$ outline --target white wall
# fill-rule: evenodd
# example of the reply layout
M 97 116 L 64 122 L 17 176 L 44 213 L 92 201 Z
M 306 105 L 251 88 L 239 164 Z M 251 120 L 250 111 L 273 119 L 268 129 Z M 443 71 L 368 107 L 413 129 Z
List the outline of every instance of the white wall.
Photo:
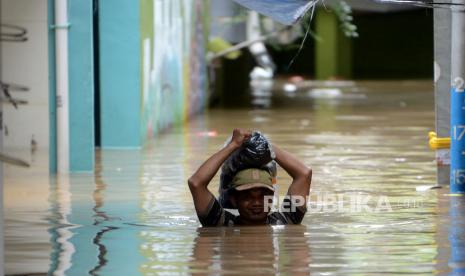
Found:
M 14 148 L 29 148 L 32 134 L 40 147 L 48 148 L 48 134 L 49 130 L 48 111 L 48 47 L 47 0 L 0 0 L 1 14 L 1 23 L 20 25 L 28 30 L 28 41 L 22 43 L 0 42 L 0 79 L 4 82 L 21 84 L 30 88 L 30 92 L 12 92 L 13 96 L 28 101 L 29 105 L 21 106 L 16 111 L 10 104 L 2 104 L 4 127 L 8 128 L 8 135 L 0 133 L 0 142 L 3 137 L 3 147 L 6 152 Z M 4 273 L 3 248 L 4 225 L 3 216 L 3 205 L 8 210 L 8 203 L 3 201 L 3 185 L 0 185 L 0 222 L 1 226 L 0 233 L 0 276 Z M 3 164 L 0 162 L 0 184 L 3 184 Z M 19 268 L 19 272 L 28 270 L 27 265 Z M 8 195 L 8 185 L 5 190 Z M 45 203 L 48 197 L 43 197 Z M 47 233 L 45 229 L 42 233 Z
M 10 104 L 3 104 L 4 116 L 4 147 L 7 152 L 9 148 L 21 148 L 30 147 L 31 138 L 33 134 L 40 148 L 48 148 L 49 123 L 48 114 L 48 37 L 47 14 L 47 0 L 1 0 L 1 23 L 18 25 L 28 30 L 28 41 L 23 43 L 1 42 L 1 81 L 24 85 L 30 88 L 30 92 L 12 92 L 15 97 L 27 100 L 30 104 L 20 106 L 17 111 Z M 5 135 L 5 128 L 8 128 L 8 135 Z

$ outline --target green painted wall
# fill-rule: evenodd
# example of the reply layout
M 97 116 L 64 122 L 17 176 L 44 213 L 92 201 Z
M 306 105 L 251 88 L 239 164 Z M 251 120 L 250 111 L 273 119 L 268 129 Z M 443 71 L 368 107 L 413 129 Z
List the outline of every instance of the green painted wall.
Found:
M 344 36 L 340 29 L 338 17 L 332 12 L 324 9 L 320 9 L 316 12 L 315 19 L 315 23 L 316 35 L 320 38 L 315 41 L 315 75 L 316 79 L 320 79 L 341 78 L 348 79 L 352 77 L 352 40 Z

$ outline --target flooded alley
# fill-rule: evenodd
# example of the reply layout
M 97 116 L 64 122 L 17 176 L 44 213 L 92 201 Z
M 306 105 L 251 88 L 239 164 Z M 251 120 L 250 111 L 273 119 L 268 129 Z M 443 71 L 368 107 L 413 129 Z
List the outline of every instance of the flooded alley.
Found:
M 431 82 L 337 82 L 329 84 L 336 93 L 320 95 L 321 88 L 306 87 L 289 94 L 276 87 L 268 108 L 245 106 L 232 109 L 213 109 L 195 118 L 188 124 L 170 129 L 140 150 L 100 150 L 97 155 L 97 168 L 94 174 L 72 174 L 68 177 L 50 177 L 46 168 L 47 158 L 39 152 L 29 170 L 5 165 L 5 210 L 6 274 L 42 273 L 76 275 L 124 275 L 248 273 L 254 274 L 295 273 L 318 275 L 376 275 L 380 273 L 429 275 L 463 271 L 464 234 L 463 217 L 457 220 L 454 215 L 465 211 L 463 201 L 450 201 L 448 187 L 424 192 L 417 192 L 415 187 L 435 184 L 435 153 L 429 149 L 427 135 L 434 126 L 433 96 Z M 275 144 L 295 154 L 307 165 L 312 167 L 314 176 L 311 191 L 311 200 L 316 202 L 319 195 L 334 195 L 322 204 L 329 204 L 358 195 L 369 196 L 368 207 L 353 211 L 325 206 L 312 205 L 300 226 L 235 227 L 229 228 L 200 228 L 186 180 L 208 156 L 220 149 L 235 127 L 260 130 Z M 291 178 L 279 167 L 278 174 L 279 195 L 285 195 Z M 390 205 L 379 212 L 373 211 L 379 197 Z M 219 179 L 217 174 L 209 189 L 217 192 Z M 29 152 L 18 152 L 26 157 Z

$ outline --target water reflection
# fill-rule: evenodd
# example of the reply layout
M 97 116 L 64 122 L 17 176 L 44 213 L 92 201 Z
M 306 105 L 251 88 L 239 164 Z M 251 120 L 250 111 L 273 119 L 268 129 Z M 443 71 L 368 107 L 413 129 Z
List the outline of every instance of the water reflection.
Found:
M 251 103 L 253 107 L 260 108 L 267 108 L 271 107 L 272 99 L 273 79 L 268 79 L 265 78 L 261 79 L 253 79 L 250 84 L 251 86 L 251 98 L 252 102 Z
M 95 176 L 95 189 L 93 193 L 94 205 L 92 209 L 95 213 L 93 226 L 97 226 L 111 219 L 102 208 L 103 208 L 104 204 L 104 194 L 106 187 L 107 187 L 102 178 L 102 161 L 101 152 L 97 152 L 96 157 L 96 170 L 94 174 Z M 119 229 L 119 227 L 111 226 L 105 226 L 102 230 L 98 231 L 92 241 L 96 245 L 98 252 L 98 257 L 97 255 L 98 263 L 89 272 L 90 275 L 98 275 L 101 269 L 106 265 L 108 261 L 107 254 L 107 249 L 103 241 L 105 237 L 108 232 L 113 231 Z
M 465 196 L 455 196 L 450 199 L 450 208 L 449 213 L 450 217 L 449 240 L 451 248 L 451 256 L 448 264 L 451 270 L 451 275 L 465 275 Z
M 271 227 L 265 226 L 261 227 L 207 228 L 198 228 L 194 244 L 191 262 L 189 266 L 193 274 L 203 274 L 207 273 L 214 274 L 222 274 L 245 272 L 252 274 L 299 273 L 310 273 L 310 260 L 311 262 L 309 239 L 309 234 L 306 227 L 301 225 L 284 227 L 277 226 Z
M 465 197 L 440 193 L 438 196 L 437 221 L 436 240 L 438 244 L 438 248 L 436 257 L 435 274 L 444 275 L 465 275 Z
M 50 179 L 50 195 L 49 199 L 51 206 L 50 211 L 51 213 L 49 219 L 50 225 L 49 232 L 51 236 L 52 250 L 50 257 L 51 261 L 49 272 L 50 275 L 64 275 L 67 270 L 72 266 L 72 257 L 76 249 L 74 244 L 70 240 L 73 235 L 72 228 L 77 227 L 69 222 L 68 218 L 71 213 L 71 197 L 69 183 L 69 178 L 66 176 L 58 176 L 58 177 Z
M 141 261 L 137 250 L 139 245 L 137 231 L 126 224 L 136 221 L 136 216 L 139 212 L 137 196 L 139 159 L 140 155 L 138 151 L 117 151 L 104 154 L 97 153 L 96 174 L 79 174 L 71 175 L 70 178 L 61 176 L 50 184 L 51 192 L 50 200 L 51 206 L 50 226 L 51 241 L 53 248 L 50 256 L 51 264 L 49 274 L 56 275 L 96 275 L 107 274 L 115 270 L 127 273 L 126 275 L 137 274 L 137 266 L 126 266 L 124 260 L 131 260 L 136 264 Z

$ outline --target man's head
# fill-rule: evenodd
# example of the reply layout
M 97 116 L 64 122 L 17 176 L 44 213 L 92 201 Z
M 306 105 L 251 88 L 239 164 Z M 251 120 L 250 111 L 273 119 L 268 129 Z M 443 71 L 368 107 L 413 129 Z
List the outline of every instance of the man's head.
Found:
M 265 223 L 269 210 L 265 210 L 265 202 L 266 198 L 274 195 L 274 189 L 272 181 L 272 177 L 267 171 L 258 169 L 246 169 L 237 173 L 232 182 L 232 187 L 234 190 L 232 194 L 232 202 L 238 210 L 242 221 L 247 224 L 261 224 Z

